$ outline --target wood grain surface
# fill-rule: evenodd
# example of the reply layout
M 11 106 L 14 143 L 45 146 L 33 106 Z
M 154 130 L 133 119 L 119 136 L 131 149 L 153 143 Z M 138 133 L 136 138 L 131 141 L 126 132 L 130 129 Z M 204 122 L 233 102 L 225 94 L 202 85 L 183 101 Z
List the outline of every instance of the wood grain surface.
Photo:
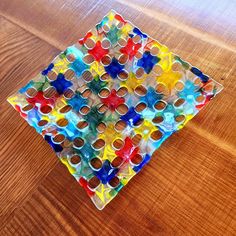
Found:
M 178 0 L 174 1 L 168 0 L 132 0 L 126 1 L 96 0 L 92 1 L 84 0 L 36 0 L 0 0 L 0 7 L 0 145 L 0 229 L 0 235 L 176 235 L 236 235 L 236 73 L 236 1 L 232 0 Z M 224 90 L 212 102 L 181 130 L 168 139 L 155 153 L 151 161 L 119 194 L 103 211 L 98 211 L 83 190 L 60 162 L 51 148 L 19 115 L 7 102 L 6 98 L 25 84 L 41 70 L 60 52 L 80 38 L 112 8 L 120 13 L 147 33 L 169 47 L 174 52 L 224 85 Z

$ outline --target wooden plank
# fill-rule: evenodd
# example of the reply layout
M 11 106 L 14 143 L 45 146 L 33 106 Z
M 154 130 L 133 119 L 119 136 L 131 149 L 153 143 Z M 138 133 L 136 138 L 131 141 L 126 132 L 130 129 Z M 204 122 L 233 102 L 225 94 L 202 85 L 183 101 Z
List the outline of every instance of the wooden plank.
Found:
M 97 1 L 93 0 L 88 2 L 71 0 L 64 2 L 60 2 L 56 5 L 52 2 L 45 0 L 33 3 L 29 0 L 21 2 L 21 8 L 14 10 L 19 1 L 15 0 L 10 2 L 3 0 L 0 4 L 2 14 L 23 25 L 34 32 L 39 34 L 43 37 L 51 38 L 51 41 L 61 45 L 64 41 L 66 46 L 78 38 L 83 36 L 85 32 L 97 22 L 112 8 L 118 11 L 132 21 L 137 20 L 141 26 L 145 25 L 140 18 L 140 16 L 150 17 L 159 22 L 160 21 L 172 26 L 172 28 L 192 34 L 196 37 L 205 39 L 205 35 L 214 37 L 207 39 L 219 40 L 221 47 L 227 40 L 226 44 L 231 46 L 235 52 L 235 41 L 236 37 L 234 33 L 236 28 L 234 18 L 235 2 L 228 0 L 223 1 L 219 0 L 213 1 L 207 0 L 200 4 L 198 4 L 197 0 L 191 1 L 182 0 L 177 2 L 169 1 L 160 1 L 152 0 L 146 1 L 140 0 L 122 1 L 124 0 L 110 1 Z M 61 25 L 68 26 L 61 30 L 53 28 L 54 25 Z M 83 24 L 78 27 L 78 18 L 80 22 L 86 18 L 86 25 Z M 160 33 L 159 28 L 145 28 L 145 31 L 154 29 L 158 33 Z M 34 19 L 28 19 L 30 14 L 34 14 Z M 63 16 L 67 16 L 65 23 Z M 42 31 L 47 34 L 42 35 Z M 41 25 L 45 25 L 42 29 Z M 162 37 L 161 33 L 158 37 Z
M 54 232 L 75 235 L 104 235 L 108 232 L 112 235 L 122 234 L 127 235 L 148 235 L 160 233 L 164 235 L 171 235 L 197 232 L 200 235 L 224 235 L 226 232 L 233 235 L 235 228 L 235 211 L 232 207 L 235 202 L 235 159 L 228 159 L 228 154 L 217 147 L 211 149 L 202 137 L 182 130 L 164 143 L 147 167 L 128 184 L 120 193 L 102 212 L 96 210 L 76 181 L 68 174 L 63 166 L 57 166 L 47 177 L 35 192 L 27 203 L 15 212 L 15 216 L 9 223 L 6 228 L 12 234 L 16 230 L 30 232 L 34 235 L 36 233 Z M 197 149 L 195 139 L 200 140 Z
M 2 20 L 7 27 L 2 27 L 0 56 L 4 58 L 4 69 L 0 75 L 2 110 L 3 115 L 1 119 L 2 152 L 1 159 L 5 160 L 1 166 L 3 175 L 1 202 L 5 224 L 3 235 L 22 234 L 52 234 L 119 235 L 188 234 L 211 235 L 233 235 L 236 230 L 235 214 L 236 196 L 235 184 L 236 178 L 235 148 L 236 144 L 235 129 L 236 100 L 234 79 L 236 75 L 235 55 L 236 37 L 236 21 L 234 15 L 236 7 L 233 1 L 207 0 L 199 5 L 198 1 L 133 1 L 74 1 L 52 1 L 42 0 L 34 2 L 27 0 L 1 0 L 0 5 L 0 13 L 11 22 Z M 84 192 L 61 164 L 56 166 L 56 158 L 46 143 L 19 117 L 5 102 L 7 95 L 24 84 L 43 68 L 58 51 L 54 47 L 62 50 L 82 36 L 111 9 L 115 9 L 150 35 L 169 47 L 173 51 L 226 86 L 223 92 L 202 111 L 182 130 L 166 141 L 153 157 L 149 165 L 124 188 L 119 195 L 101 213 L 96 210 Z M 36 167 L 41 163 L 40 169 Z M 44 179 L 51 169 L 50 174 Z
M 236 41 L 236 37 L 235 33 L 236 28 L 235 21 L 235 2 L 228 0 L 223 1 L 219 0 L 212 1 L 210 0 L 206 0 L 200 4 L 197 0 L 190 1 L 186 0 L 172 1 L 161 1 L 151 0 L 147 1 L 139 0 L 141 1 L 134 0 L 128 1 L 118 0 L 119 3 L 148 15 L 153 18 L 161 21 L 170 25 L 174 28 L 192 35 L 197 38 L 201 38 L 203 40 L 220 47 L 228 48 L 228 50 L 235 51 Z
M 13 24 L 0 16 L 0 55 L 1 59 L 0 84 L 0 108 L 1 112 L 0 127 L 1 146 L 0 153 L 1 166 L 0 171 L 1 186 L 0 190 L 1 224 L 4 224 L 5 221 L 14 210 L 14 208 L 18 207 L 33 189 L 39 184 L 42 179 L 51 169 L 57 162 L 55 155 L 49 146 L 45 142 L 19 115 L 10 105 L 6 100 L 8 96 L 24 85 L 44 67 L 59 51 L 16 25 Z

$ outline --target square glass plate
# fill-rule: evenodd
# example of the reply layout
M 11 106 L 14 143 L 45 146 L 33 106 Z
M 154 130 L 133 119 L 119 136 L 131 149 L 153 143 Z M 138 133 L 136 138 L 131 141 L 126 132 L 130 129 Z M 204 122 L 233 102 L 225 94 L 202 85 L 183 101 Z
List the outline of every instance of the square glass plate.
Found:
M 118 14 L 112 9 L 102 20 L 74 45 L 69 47 L 59 55 L 39 74 L 17 93 L 7 99 L 27 122 L 36 129 L 53 148 L 61 162 L 66 165 L 69 171 L 86 191 L 98 209 L 103 209 L 106 204 L 111 201 L 133 176 L 137 174 L 150 159 L 153 153 L 171 134 L 180 129 L 191 119 L 222 89 L 221 85 L 173 53 L 165 46 L 156 41 Z

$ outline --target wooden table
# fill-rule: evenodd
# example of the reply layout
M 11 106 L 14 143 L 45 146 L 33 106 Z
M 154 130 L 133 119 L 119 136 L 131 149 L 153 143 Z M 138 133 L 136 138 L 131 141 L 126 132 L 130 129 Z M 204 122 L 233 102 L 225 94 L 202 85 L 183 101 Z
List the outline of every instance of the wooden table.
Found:
M 191 234 L 198 235 L 236 235 L 236 161 L 235 156 L 236 136 L 236 92 L 236 3 L 232 0 L 180 0 L 176 1 L 160 0 L 151 0 L 147 1 L 137 0 L 122 1 L 100 0 L 87 1 L 69 0 L 36 0 L 0 0 L 0 87 L 1 111 L 0 124 L 1 146 L 0 151 L 1 165 L 0 173 L 1 185 L 0 189 L 1 235 L 155 235 Z M 24 85 L 50 62 L 59 52 L 79 39 L 112 8 L 119 12 L 125 17 L 195 66 L 199 68 L 224 85 L 225 89 L 183 129 L 175 134 L 165 142 L 152 158 L 151 162 L 120 193 L 103 211 L 98 211 L 93 205 L 84 191 L 59 161 L 50 147 L 19 115 L 5 100 L 8 96 Z

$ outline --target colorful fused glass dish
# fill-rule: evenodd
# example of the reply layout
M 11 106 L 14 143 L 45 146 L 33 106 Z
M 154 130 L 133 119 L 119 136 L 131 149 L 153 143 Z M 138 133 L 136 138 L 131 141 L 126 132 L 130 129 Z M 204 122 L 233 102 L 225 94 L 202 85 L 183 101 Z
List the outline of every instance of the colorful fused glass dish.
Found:
M 69 47 L 59 55 L 35 78 L 31 81 L 16 94 L 7 99 L 28 123 L 36 129 L 52 147 L 61 161 L 85 190 L 98 209 L 102 209 L 107 203 L 111 201 L 133 176 L 139 172 L 150 159 L 153 153 L 171 134 L 180 129 L 191 119 L 221 90 L 222 86 L 194 67 L 169 51 L 167 47 L 161 44 L 124 19 L 114 11 L 110 11 L 97 26 L 92 29 L 74 45 Z

